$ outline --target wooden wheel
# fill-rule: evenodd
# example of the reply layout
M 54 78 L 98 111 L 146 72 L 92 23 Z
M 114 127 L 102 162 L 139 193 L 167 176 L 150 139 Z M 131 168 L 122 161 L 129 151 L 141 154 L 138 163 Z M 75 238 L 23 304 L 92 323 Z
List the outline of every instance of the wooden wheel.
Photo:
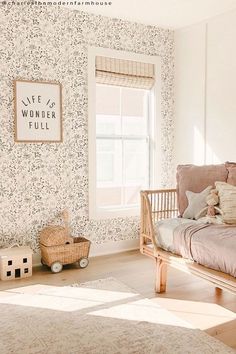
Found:
M 86 268 L 88 266 L 89 262 L 88 258 L 84 257 L 82 258 L 78 261 L 78 263 L 81 269 L 82 268 Z
M 52 263 L 51 267 L 51 271 L 54 273 L 58 273 L 62 271 L 63 266 L 59 261 L 55 261 L 57 262 Z

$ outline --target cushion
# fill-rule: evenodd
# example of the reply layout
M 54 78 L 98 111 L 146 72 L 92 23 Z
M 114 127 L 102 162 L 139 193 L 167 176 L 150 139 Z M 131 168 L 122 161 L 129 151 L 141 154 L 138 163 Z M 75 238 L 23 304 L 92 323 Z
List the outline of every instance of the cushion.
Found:
M 208 187 L 203 190 L 203 191 L 199 193 L 195 193 L 190 191 L 186 191 L 186 195 L 188 200 L 188 205 L 183 214 L 183 218 L 192 219 L 197 219 L 202 209 L 207 207 L 206 198 L 209 194 L 211 189 L 212 189 L 212 186 L 208 186 Z M 201 214 L 201 216 L 205 216 L 206 215 L 207 211 L 208 210 L 206 210 L 205 214 Z
M 236 167 L 236 162 L 234 162 L 226 161 L 225 164 L 226 168 L 231 167 Z
M 227 183 L 221 182 L 216 182 L 215 184 L 219 194 L 220 203 L 219 206 L 222 211 L 222 215 L 223 219 L 224 222 L 230 224 L 236 224 L 236 186 L 233 186 Z
M 207 165 L 203 166 L 189 165 L 179 165 L 177 168 L 177 188 L 178 208 L 181 217 L 188 204 L 188 201 L 186 195 L 186 191 L 191 191 L 197 193 L 202 191 L 209 186 L 214 185 L 215 181 L 221 181 L 226 182 L 227 178 L 227 170 L 225 164 L 221 164 L 217 165 Z
M 235 162 L 231 162 L 227 161 L 225 164 L 226 168 L 228 172 L 228 173 L 227 181 L 226 182 L 232 185 L 236 186 L 236 164 Z
M 234 167 L 227 167 L 228 173 L 227 183 L 232 185 L 235 186 L 236 186 L 236 166 Z

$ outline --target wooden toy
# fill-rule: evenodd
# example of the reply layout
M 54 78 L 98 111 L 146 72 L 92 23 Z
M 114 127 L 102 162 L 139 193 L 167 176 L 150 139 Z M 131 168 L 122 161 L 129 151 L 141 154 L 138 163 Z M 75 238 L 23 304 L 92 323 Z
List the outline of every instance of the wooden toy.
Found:
M 0 276 L 1 280 L 10 280 L 14 279 L 30 277 L 32 274 L 32 253 L 31 247 L 25 246 L 14 245 L 8 248 L 0 249 Z
M 86 268 L 89 262 L 88 258 L 90 247 L 91 242 L 83 237 L 71 237 L 70 235 L 68 217 L 68 213 L 69 212 L 65 211 L 61 214 L 64 221 L 65 227 L 59 226 L 50 226 L 46 227 L 41 231 L 40 236 L 41 260 L 42 264 L 50 267 L 53 273 L 58 273 L 63 269 L 63 265 L 70 264 L 78 262 L 79 266 L 82 268 Z

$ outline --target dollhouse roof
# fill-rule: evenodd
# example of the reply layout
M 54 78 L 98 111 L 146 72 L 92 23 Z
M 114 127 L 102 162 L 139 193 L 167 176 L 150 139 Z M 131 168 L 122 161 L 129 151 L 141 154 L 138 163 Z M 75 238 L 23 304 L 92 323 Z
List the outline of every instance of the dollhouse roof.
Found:
M 33 252 L 30 247 L 26 246 L 22 246 L 18 247 L 15 247 L 0 249 L 0 257 L 8 256 L 12 256 L 12 257 L 16 256 L 20 256 L 20 255 L 24 256 L 28 255 L 32 255 Z

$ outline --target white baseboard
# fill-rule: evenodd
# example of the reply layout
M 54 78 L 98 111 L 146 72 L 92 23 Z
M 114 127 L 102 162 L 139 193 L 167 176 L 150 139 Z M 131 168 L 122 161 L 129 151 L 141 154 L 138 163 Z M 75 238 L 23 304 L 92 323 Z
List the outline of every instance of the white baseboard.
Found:
M 139 249 L 139 239 L 135 239 L 135 240 L 112 241 L 107 242 L 100 244 L 92 243 L 91 245 L 89 257 L 93 257 L 107 255 L 112 254 L 133 250 Z M 41 258 L 40 254 L 33 254 L 33 266 L 36 266 L 41 265 Z
M 92 244 L 91 246 L 90 253 L 90 257 L 100 256 L 118 253 L 127 251 L 132 250 L 139 249 L 139 241 L 140 240 L 136 239 L 134 240 L 112 241 L 100 244 Z

